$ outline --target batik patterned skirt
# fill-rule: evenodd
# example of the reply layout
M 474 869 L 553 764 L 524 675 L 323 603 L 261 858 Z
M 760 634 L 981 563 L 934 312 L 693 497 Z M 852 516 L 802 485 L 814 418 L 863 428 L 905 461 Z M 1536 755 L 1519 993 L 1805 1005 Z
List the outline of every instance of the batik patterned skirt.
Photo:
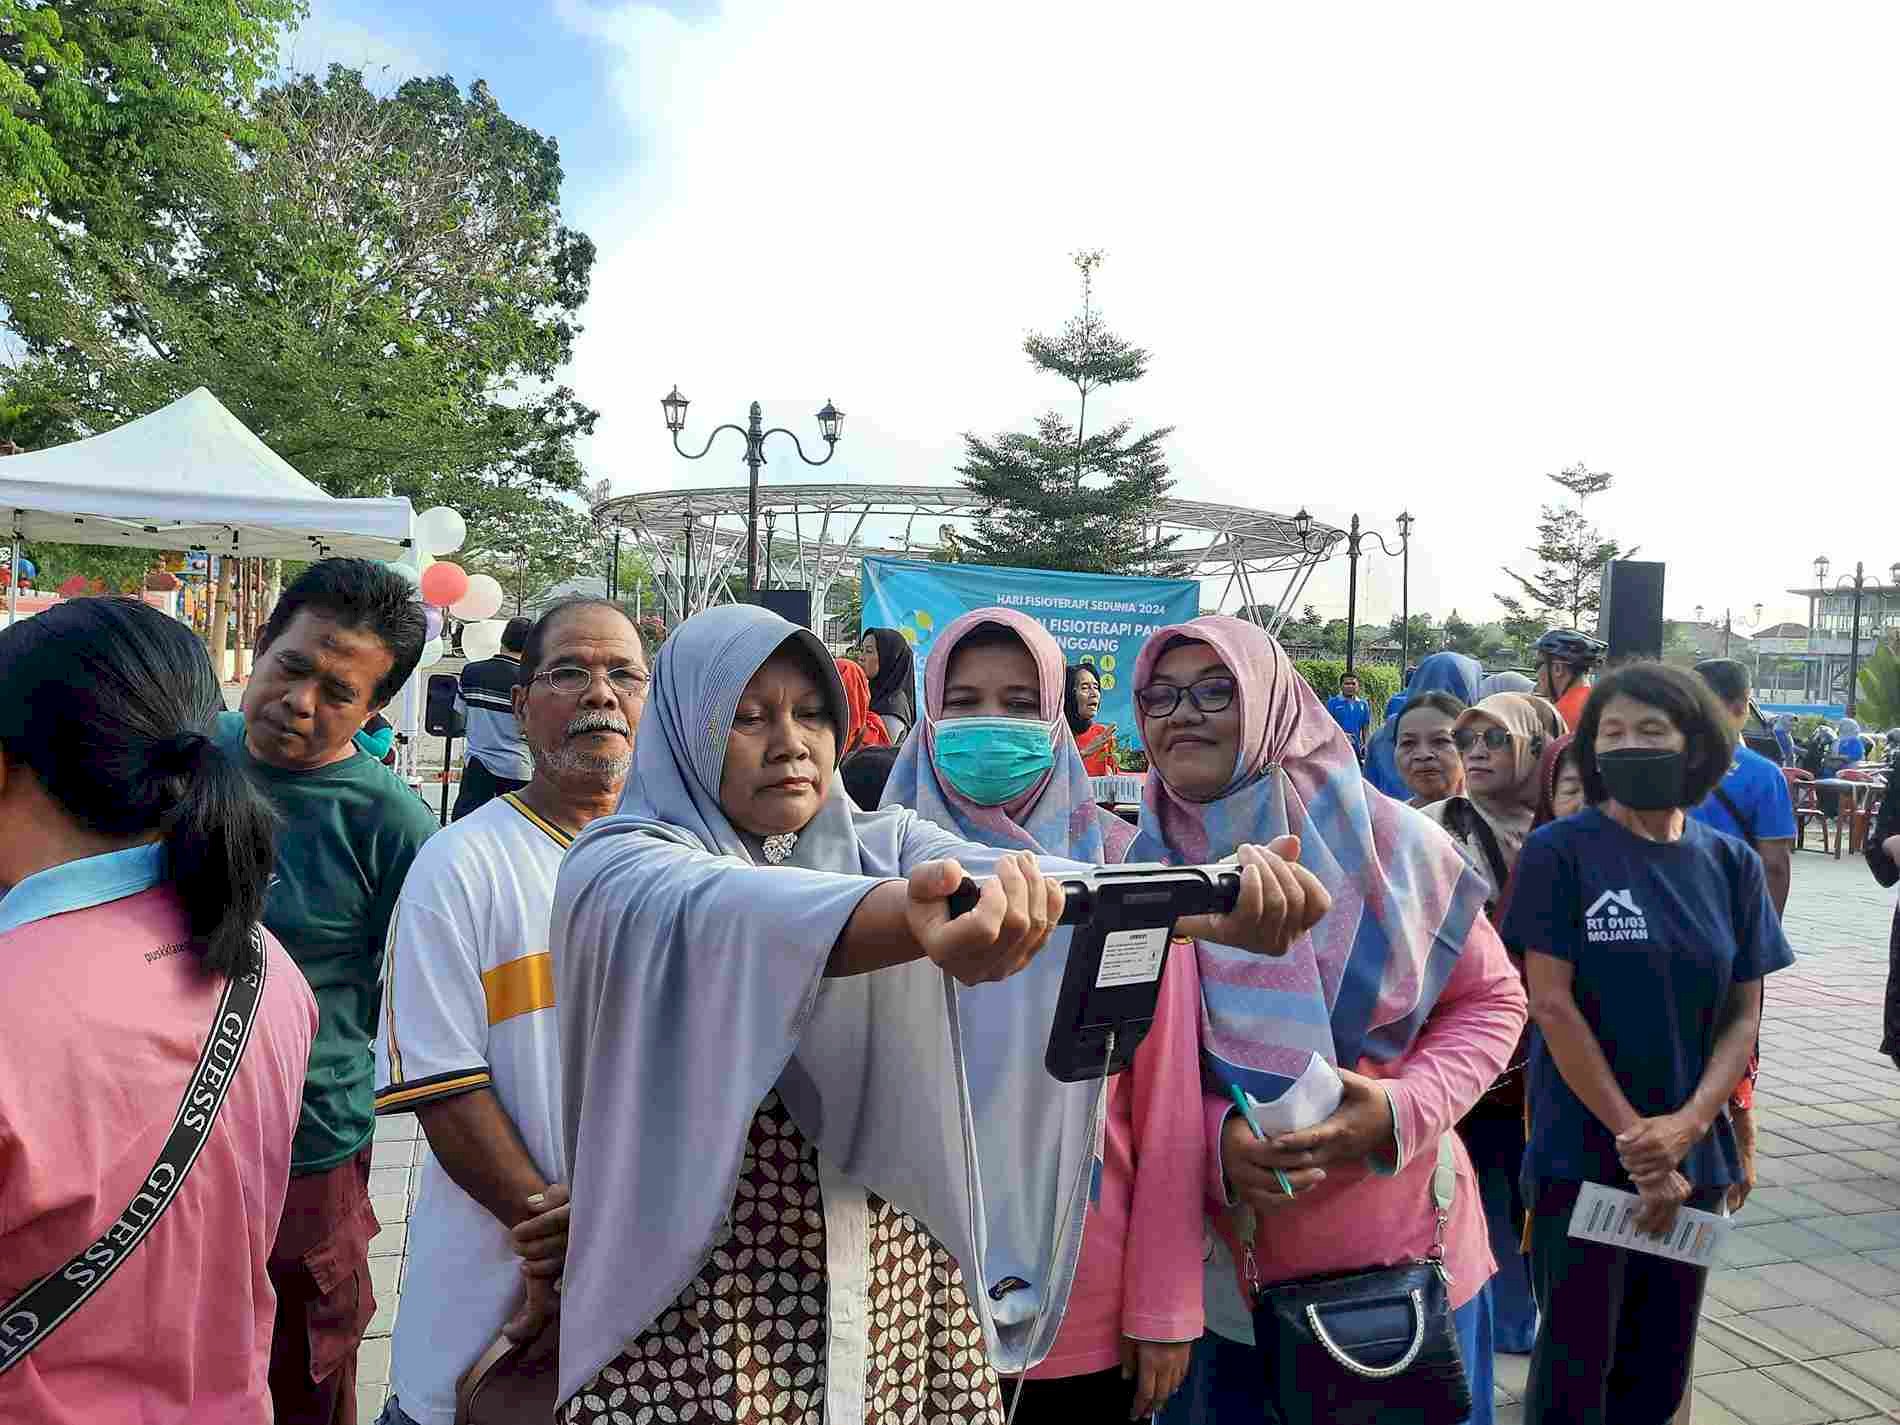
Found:
M 1003 1418 L 999 1380 L 988 1361 L 958 1263 L 916 1220 L 870 1194 L 865 1197 L 863 1291 L 834 1291 L 828 1276 L 827 1222 L 816 1155 L 773 1093 L 765 1099 L 753 1121 L 731 1210 L 709 1261 L 674 1304 L 562 1407 L 563 1425 L 685 1425 L 689 1422 L 737 1422 L 741 1425 L 855 1425 L 826 1419 L 827 1398 L 862 1403 L 862 1419 L 884 1425 L 999 1425 Z M 852 1343 L 837 1359 L 863 1362 L 863 1384 L 827 1391 L 834 1332 Z

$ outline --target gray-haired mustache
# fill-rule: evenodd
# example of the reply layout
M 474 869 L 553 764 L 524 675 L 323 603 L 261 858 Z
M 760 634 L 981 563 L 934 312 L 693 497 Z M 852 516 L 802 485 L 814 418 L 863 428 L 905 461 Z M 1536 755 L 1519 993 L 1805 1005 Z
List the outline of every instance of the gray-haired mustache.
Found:
M 623 717 L 616 713 L 601 710 L 579 713 L 568 725 L 564 736 L 571 738 L 591 732 L 610 731 L 626 736 L 630 735 L 629 725 Z

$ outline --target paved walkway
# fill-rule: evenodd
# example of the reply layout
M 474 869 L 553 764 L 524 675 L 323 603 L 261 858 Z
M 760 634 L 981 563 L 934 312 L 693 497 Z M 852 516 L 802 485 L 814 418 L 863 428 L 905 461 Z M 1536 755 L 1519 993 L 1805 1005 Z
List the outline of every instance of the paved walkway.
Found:
M 1722 1267 L 1712 1275 L 1697 1354 L 1695 1425 L 1820 1425 L 1824 1422 L 1900 1420 L 1900 1073 L 1878 1050 L 1893 897 L 1877 888 L 1862 859 L 1797 853 L 1788 922 L 1800 963 L 1770 981 L 1760 1089 L 1761 1185 L 1743 1210 Z M 387 1390 L 389 1343 L 403 1268 L 407 1215 L 414 1193 L 415 1119 L 407 1116 L 378 1122 L 371 1190 L 384 1230 L 372 1245 L 372 1272 L 381 1306 L 358 1360 L 361 1425 L 372 1425 Z M 1528 1357 L 1499 1357 L 1499 1425 L 1515 1425 Z

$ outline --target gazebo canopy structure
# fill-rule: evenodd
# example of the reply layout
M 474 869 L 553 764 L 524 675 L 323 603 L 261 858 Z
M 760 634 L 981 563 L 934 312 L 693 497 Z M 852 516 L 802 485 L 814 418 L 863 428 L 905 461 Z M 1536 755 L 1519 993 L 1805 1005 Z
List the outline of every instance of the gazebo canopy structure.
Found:
M 761 486 L 759 496 L 764 586 L 809 588 L 816 621 L 837 579 L 851 574 L 867 553 L 919 558 L 951 547 L 983 508 L 978 497 L 958 486 L 826 483 Z M 1217 606 L 1225 609 L 1237 593 L 1239 606 L 1256 618 L 1268 603 L 1277 611 L 1267 623 L 1273 633 L 1297 602 L 1312 572 L 1345 533 L 1315 521 L 1303 543 L 1290 515 L 1210 502 L 1170 500 L 1163 503 L 1152 537 L 1177 539 L 1170 554 L 1202 579 L 1224 579 Z M 745 567 L 748 488 L 738 487 L 657 490 L 614 497 L 596 507 L 595 519 L 605 533 L 619 532 L 650 557 L 669 621 L 728 598 L 731 577 Z

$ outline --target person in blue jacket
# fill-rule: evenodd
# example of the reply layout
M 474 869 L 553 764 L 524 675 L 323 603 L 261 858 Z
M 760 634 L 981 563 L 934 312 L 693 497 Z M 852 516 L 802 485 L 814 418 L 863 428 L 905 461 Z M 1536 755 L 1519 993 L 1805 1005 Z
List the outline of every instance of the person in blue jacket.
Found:
M 1370 706 L 1360 695 L 1360 684 L 1357 676 L 1349 671 L 1341 679 L 1340 692 L 1326 700 L 1326 709 L 1346 733 L 1358 758 L 1363 765 L 1371 722 Z
M 1468 705 L 1477 701 L 1484 670 L 1475 658 L 1452 652 L 1441 652 L 1422 659 L 1408 689 L 1408 698 L 1427 691 L 1448 692 Z M 1365 777 L 1380 791 L 1399 800 L 1409 800 L 1411 793 L 1399 773 L 1395 758 L 1397 718 L 1389 715 L 1370 740 L 1365 761 Z

